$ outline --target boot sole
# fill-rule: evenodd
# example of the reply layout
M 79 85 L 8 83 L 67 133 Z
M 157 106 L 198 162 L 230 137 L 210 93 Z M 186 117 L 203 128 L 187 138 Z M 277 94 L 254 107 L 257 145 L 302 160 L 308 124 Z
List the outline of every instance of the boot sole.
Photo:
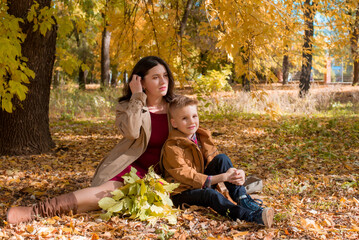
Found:
M 274 211 L 272 208 L 265 208 L 262 213 L 262 218 L 265 226 L 269 228 L 271 227 L 273 223 Z

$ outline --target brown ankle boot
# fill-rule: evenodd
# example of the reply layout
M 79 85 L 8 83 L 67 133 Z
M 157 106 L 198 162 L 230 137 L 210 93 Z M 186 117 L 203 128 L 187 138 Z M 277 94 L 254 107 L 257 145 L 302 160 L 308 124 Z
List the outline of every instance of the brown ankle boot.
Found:
M 31 207 L 13 207 L 8 210 L 7 215 L 7 222 L 11 224 L 17 224 L 23 222 L 27 222 L 33 220 L 37 217 L 49 217 L 58 216 L 69 213 L 71 210 L 75 215 L 77 211 L 77 201 L 75 196 L 72 192 L 67 194 L 64 194 L 51 199 L 47 199 L 43 202 L 39 202 Z

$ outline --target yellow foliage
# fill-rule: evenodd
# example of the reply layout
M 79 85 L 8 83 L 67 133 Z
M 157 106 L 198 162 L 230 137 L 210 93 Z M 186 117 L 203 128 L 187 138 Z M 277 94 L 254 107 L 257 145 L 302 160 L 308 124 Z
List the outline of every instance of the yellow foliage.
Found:
M 27 59 L 21 56 L 21 44 L 25 39 L 25 35 L 22 31 L 19 25 L 23 20 L 8 14 L 7 13 L 8 8 L 5 2 L 0 2 L 0 16 L 2 20 L 0 24 L 0 95 L 1 109 L 11 113 L 14 108 L 12 100 L 15 95 L 21 101 L 25 99 L 28 89 L 25 84 L 29 82 L 29 78 L 34 78 L 35 76 L 34 72 L 26 66 Z

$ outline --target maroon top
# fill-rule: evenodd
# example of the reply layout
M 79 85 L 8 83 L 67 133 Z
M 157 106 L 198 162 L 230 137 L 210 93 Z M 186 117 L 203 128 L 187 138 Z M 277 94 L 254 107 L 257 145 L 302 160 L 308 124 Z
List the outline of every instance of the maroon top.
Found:
M 137 174 L 141 179 L 147 173 L 148 169 L 151 165 L 154 165 L 156 172 L 159 172 L 159 167 L 157 163 L 159 162 L 162 147 L 166 140 L 167 140 L 169 131 L 168 127 L 168 123 L 167 114 L 155 114 L 150 112 L 151 120 L 151 125 L 152 127 L 150 139 L 146 150 L 137 160 L 127 167 L 120 173 L 109 181 L 118 181 L 123 182 L 122 176 L 130 171 L 132 166 L 137 169 Z

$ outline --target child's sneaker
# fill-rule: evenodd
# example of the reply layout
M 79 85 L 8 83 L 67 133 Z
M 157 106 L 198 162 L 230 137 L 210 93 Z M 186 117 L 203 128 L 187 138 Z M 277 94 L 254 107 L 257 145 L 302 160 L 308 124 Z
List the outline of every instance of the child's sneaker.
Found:
M 238 201 L 238 205 L 239 205 L 252 211 L 264 210 L 263 209 L 262 204 L 262 201 L 258 199 L 256 199 L 257 201 L 253 200 L 250 196 L 251 195 L 246 194 L 241 196 L 240 197 Z M 257 202 L 258 200 L 260 202 Z
M 259 210 L 251 212 L 249 215 L 249 221 L 251 222 L 255 222 L 259 224 L 264 225 L 269 228 L 271 227 L 273 223 L 274 211 L 272 208 L 264 208 L 263 210 Z

